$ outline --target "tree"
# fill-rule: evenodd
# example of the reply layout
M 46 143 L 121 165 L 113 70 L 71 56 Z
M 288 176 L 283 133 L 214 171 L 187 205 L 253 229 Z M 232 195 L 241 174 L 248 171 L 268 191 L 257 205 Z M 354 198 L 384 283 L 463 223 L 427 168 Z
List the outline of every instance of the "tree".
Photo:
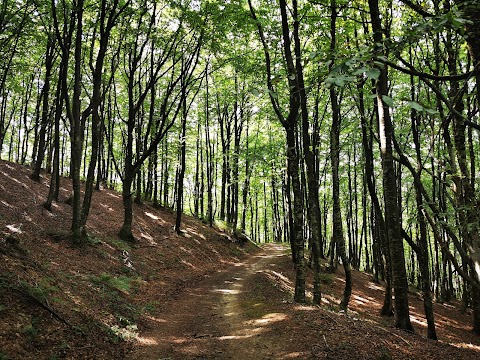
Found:
M 332 125 L 330 135 L 330 151 L 332 171 L 333 205 L 333 234 L 332 241 L 336 246 L 344 267 L 345 275 L 345 289 L 341 302 L 340 309 L 347 310 L 352 288 L 352 278 L 351 274 L 350 261 L 347 257 L 345 247 L 345 240 L 343 232 L 342 216 L 340 203 L 339 169 L 340 147 L 339 142 L 341 118 L 338 98 L 336 89 L 332 84 L 330 87 L 330 99 L 332 111 Z M 330 5 L 331 9 L 331 29 L 330 33 L 331 39 L 331 43 L 330 48 L 332 56 L 336 47 L 336 24 L 337 12 L 336 1 L 332 0 Z M 331 59 L 330 70 L 334 65 L 334 58 Z M 334 256 L 332 250 L 332 262 Z
M 395 312 L 395 326 L 403 330 L 414 331 L 410 321 L 408 302 L 408 286 L 406 273 L 403 240 L 401 232 L 400 214 L 397 201 L 398 197 L 398 189 L 396 183 L 393 160 L 393 151 L 392 147 L 393 135 L 393 125 L 390 115 L 388 89 L 388 77 L 386 65 L 378 69 L 380 73 L 376 83 L 377 111 L 379 126 L 379 134 L 382 159 L 382 166 L 385 208 L 385 219 L 389 241 L 392 265 L 393 283 L 395 298 L 394 302 Z M 369 7 L 377 57 L 381 54 L 379 46 L 383 41 L 383 31 L 378 4 L 378 0 L 369 0 Z
M 136 78 L 144 78 L 142 67 L 144 61 L 150 59 L 146 54 L 148 43 L 157 48 L 152 33 L 155 29 L 155 38 L 160 35 L 157 20 L 160 16 L 154 2 L 154 8 L 149 20 L 149 25 L 146 38 L 142 35 L 141 28 L 137 29 L 129 46 L 130 50 L 124 60 L 124 66 L 127 83 L 128 103 L 128 114 L 126 122 L 126 136 L 124 170 L 121 176 L 122 182 L 122 194 L 124 209 L 124 221 L 119 234 L 122 239 L 131 242 L 135 241 L 132 231 L 133 213 L 132 195 L 131 190 L 133 182 L 143 164 L 154 151 L 173 125 L 191 88 L 191 84 L 197 79 L 194 72 L 199 60 L 199 55 L 202 43 L 201 34 L 195 34 L 195 29 L 187 30 L 181 20 L 176 30 L 161 39 L 164 47 L 159 49 L 158 57 L 152 60 L 147 71 L 150 75 L 144 84 Z M 164 88 L 162 98 L 158 100 L 160 109 L 157 119 L 151 119 L 141 126 L 136 126 L 139 119 L 140 113 L 151 88 L 159 81 L 163 82 Z M 139 137 L 143 137 L 143 149 L 134 159 L 134 134 Z M 136 23 L 143 23 L 143 16 L 148 16 L 146 6 L 144 12 L 140 13 Z M 150 132 L 155 127 L 156 133 Z M 146 129 L 143 135 L 142 128 Z M 152 121 L 156 122 L 154 127 Z

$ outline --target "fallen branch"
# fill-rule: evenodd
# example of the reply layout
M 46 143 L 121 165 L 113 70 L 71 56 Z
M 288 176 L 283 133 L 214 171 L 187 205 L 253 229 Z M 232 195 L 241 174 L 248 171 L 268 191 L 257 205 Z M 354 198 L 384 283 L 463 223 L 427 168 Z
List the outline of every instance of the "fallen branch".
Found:
M 325 345 L 328 350 L 330 350 L 330 348 L 328 344 L 327 343 L 326 337 L 323 333 L 323 337 L 325 344 Z
M 49 303 L 47 301 L 46 303 L 39 299 L 28 291 L 28 290 L 23 287 L 13 287 L 11 288 L 17 291 L 21 294 L 29 299 L 46 310 L 51 314 L 57 319 L 66 325 L 75 330 L 79 331 L 84 335 L 86 335 L 83 331 L 76 326 L 72 324 L 47 304 Z

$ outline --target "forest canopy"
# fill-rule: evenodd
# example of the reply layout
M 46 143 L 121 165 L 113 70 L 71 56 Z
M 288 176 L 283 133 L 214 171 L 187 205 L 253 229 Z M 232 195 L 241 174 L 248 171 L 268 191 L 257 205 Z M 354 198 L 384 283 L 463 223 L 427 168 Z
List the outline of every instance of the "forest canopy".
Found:
M 395 327 L 413 331 L 409 316 L 408 287 L 415 286 L 422 290 L 428 326 L 428 337 L 436 339 L 432 301 L 446 302 L 459 297 L 465 309 L 472 308 L 474 330 L 480 334 L 480 206 L 479 201 L 480 3 L 474 0 L 358 0 L 199 1 L 191 0 L 75 0 L 3 0 L 0 9 L 0 157 L 32 167 L 31 178 L 39 182 L 44 169 L 50 182 L 50 193 L 42 205 L 50 211 L 59 194 L 59 176 L 69 176 L 72 181 L 72 242 L 82 245 L 88 237 L 86 229 L 93 190 L 108 187 L 121 191 L 125 218 L 118 228 L 120 238 L 135 243 L 133 203 L 146 201 L 176 210 L 176 232 L 181 233 L 183 213 L 191 214 L 211 225 L 218 222 L 240 237 L 248 237 L 257 242 L 290 242 L 296 270 L 295 302 L 305 302 L 305 265 L 315 269 L 313 303 L 321 302 L 320 259 L 328 257 L 331 269 L 342 263 L 346 279 L 341 308 L 347 310 L 351 291 L 351 268 L 369 272 L 386 283 L 383 315 L 395 315 Z

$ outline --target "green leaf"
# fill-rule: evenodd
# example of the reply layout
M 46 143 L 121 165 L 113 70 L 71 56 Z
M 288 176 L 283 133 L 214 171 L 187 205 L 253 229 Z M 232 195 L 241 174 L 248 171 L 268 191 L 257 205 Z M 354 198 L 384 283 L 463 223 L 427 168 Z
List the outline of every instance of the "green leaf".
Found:
M 250 91 L 253 95 L 258 97 L 260 96 L 260 92 L 255 88 L 252 88 Z
M 368 69 L 364 67 L 362 67 L 358 69 L 353 72 L 353 75 L 357 76 L 358 75 L 362 74 L 368 71 Z
M 274 91 L 271 91 L 271 90 L 267 88 L 266 90 L 272 97 L 276 99 L 278 98 L 278 94 Z
M 431 115 L 435 115 L 439 113 L 438 112 L 436 109 L 428 108 L 424 108 L 425 112 Z
M 389 107 L 392 108 L 394 107 L 394 103 L 392 98 L 386 95 L 382 95 L 382 99 L 385 104 Z
M 367 75 L 368 78 L 376 80 L 379 78 L 381 72 L 380 69 L 376 68 L 372 68 L 368 70 L 366 75 Z
M 409 101 L 408 104 L 409 107 L 415 110 L 420 112 L 424 110 L 424 107 L 420 104 L 414 101 Z

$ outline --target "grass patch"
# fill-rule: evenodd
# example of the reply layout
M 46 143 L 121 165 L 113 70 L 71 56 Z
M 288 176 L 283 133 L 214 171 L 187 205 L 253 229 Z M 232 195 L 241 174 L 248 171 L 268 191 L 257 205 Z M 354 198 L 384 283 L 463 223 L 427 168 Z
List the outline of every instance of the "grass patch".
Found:
M 30 324 L 26 325 L 22 330 L 22 334 L 26 336 L 30 341 L 34 341 L 37 336 L 39 332 L 38 325 L 39 320 L 37 317 L 33 316 Z
M 43 278 L 38 282 L 31 284 L 22 280 L 19 283 L 19 289 L 25 293 L 30 297 L 38 301 L 43 304 L 47 304 L 52 295 L 59 291 L 59 288 L 51 284 L 52 280 L 51 278 Z
M 215 220 L 214 223 L 215 227 L 216 227 L 221 231 L 232 233 L 233 231 L 231 224 L 230 224 L 225 221 L 219 220 Z
M 123 275 L 117 277 L 107 273 L 103 273 L 98 276 L 91 276 L 90 279 L 95 285 L 101 285 L 109 287 L 125 293 L 130 294 L 138 289 L 140 278 L 138 277 L 134 278 Z
M 130 252 L 132 249 L 131 245 L 124 241 L 117 239 L 111 238 L 107 238 L 103 241 L 118 250 L 122 251 L 124 250 Z
M 158 307 L 160 304 L 160 302 L 158 301 L 151 301 L 142 306 L 144 311 L 145 312 L 151 315 L 155 315 L 158 309 Z
M 232 248 L 231 251 L 232 256 L 239 257 L 245 253 L 241 250 L 237 248 Z
M 334 274 L 330 273 L 327 273 L 323 272 L 319 274 L 320 280 L 322 284 L 326 284 L 329 285 L 333 284 L 334 280 Z

